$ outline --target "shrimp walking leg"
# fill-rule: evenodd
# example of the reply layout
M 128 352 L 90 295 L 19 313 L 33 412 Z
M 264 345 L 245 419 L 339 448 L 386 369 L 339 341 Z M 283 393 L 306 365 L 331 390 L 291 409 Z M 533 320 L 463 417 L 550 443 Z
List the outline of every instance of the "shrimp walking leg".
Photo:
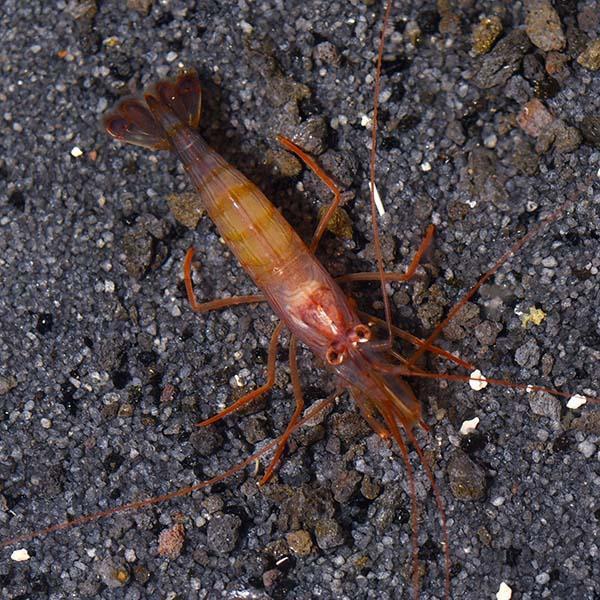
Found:
M 237 296 L 209 301 L 203 303 L 199 303 L 196 298 L 191 277 L 191 266 L 195 250 L 192 246 L 187 252 L 184 261 L 183 269 L 184 279 L 188 300 L 191 307 L 194 312 L 203 313 L 242 304 L 262 302 L 267 301 L 263 295 L 251 295 Z
M 439 514 L 443 540 L 443 548 L 445 567 L 444 585 L 446 598 L 450 598 L 451 584 L 450 585 L 451 562 L 446 514 L 443 498 L 431 467 L 430 462 L 423 449 L 417 441 L 413 432 L 409 431 L 407 434 L 410 441 L 417 452 L 427 477 L 430 482 Z
M 389 431 L 376 417 L 374 408 L 366 396 L 357 390 L 353 390 L 353 396 L 359 409 L 361 414 L 365 419 L 373 430 L 378 435 L 383 439 L 388 439 L 391 435 Z
M 279 142 L 284 148 L 298 156 L 329 189 L 333 193 L 334 197 L 324 215 L 320 220 L 310 245 L 310 251 L 315 252 L 328 224 L 342 201 L 343 193 L 339 187 L 333 180 L 317 163 L 314 159 L 293 142 L 289 139 L 279 134 L 277 138 Z
M 289 357 L 290 371 L 294 394 L 295 404 L 295 409 L 293 414 L 284 433 L 280 436 L 278 445 L 273 458 L 262 479 L 260 480 L 259 485 L 264 485 L 270 480 L 284 450 L 290 436 L 295 429 L 304 409 L 304 402 L 297 365 L 297 338 L 292 335 L 290 339 L 289 350 Z
M 276 359 L 279 337 L 283 328 L 283 323 L 280 322 L 275 329 L 270 340 L 268 355 L 267 372 L 267 380 L 265 384 L 241 397 L 231 405 L 215 415 L 197 424 L 197 426 L 207 426 L 218 421 L 241 408 L 270 390 L 274 386 L 276 369 Z
M 413 586 L 413 597 L 418 600 L 419 596 L 420 581 L 419 572 L 419 558 L 418 554 L 419 550 L 418 540 L 419 526 L 419 508 L 417 498 L 414 470 L 411 464 L 407 445 L 389 408 L 384 408 L 382 413 L 388 426 L 392 436 L 395 440 L 401 452 L 406 469 L 407 480 L 411 502 L 411 542 L 413 558 L 412 562 L 413 566 L 412 580 Z
M 425 236 L 421 242 L 417 251 L 408 267 L 404 273 L 386 272 L 383 273 L 384 280 L 388 282 L 393 281 L 402 282 L 409 281 L 414 275 L 424 254 L 431 244 L 435 233 L 435 226 L 431 223 L 427 229 Z M 380 281 L 380 274 L 376 272 L 357 272 L 336 278 L 336 282 L 372 281 Z
M 474 365 L 437 346 L 432 344 L 427 346 L 427 351 L 433 354 L 435 354 L 463 368 L 473 371 L 475 367 Z M 393 325 L 392 328 L 394 335 L 408 342 L 416 347 L 421 347 L 426 344 L 425 340 L 414 335 Z M 359 315 L 366 320 L 377 323 L 381 325 L 385 325 L 385 322 L 377 317 L 359 310 Z

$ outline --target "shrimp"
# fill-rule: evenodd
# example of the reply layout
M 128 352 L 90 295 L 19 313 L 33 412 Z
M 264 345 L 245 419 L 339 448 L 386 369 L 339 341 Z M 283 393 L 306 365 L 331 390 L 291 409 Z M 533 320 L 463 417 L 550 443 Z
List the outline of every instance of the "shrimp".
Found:
M 320 222 L 310 244 L 306 245 L 259 189 L 209 147 L 195 130 L 200 120 L 200 87 L 197 73 L 188 69 L 174 81 L 163 81 L 148 89 L 143 98 L 129 98 L 122 101 L 105 119 L 106 129 L 118 140 L 156 150 L 173 150 L 179 157 L 222 236 L 262 293 L 201 304 L 197 302 L 193 291 L 191 273 L 193 251 L 189 251 L 184 262 L 184 280 L 192 309 L 199 312 L 242 304 L 267 301 L 281 321 L 274 331 L 269 349 L 266 383 L 243 397 L 222 412 L 199 424 L 207 426 L 238 410 L 274 386 L 277 345 L 284 326 L 290 331 L 289 360 L 296 406 L 290 422 L 282 435 L 232 469 L 200 484 L 152 499 L 139 501 L 72 521 L 68 526 L 85 523 L 106 515 L 152 505 L 213 484 L 237 472 L 272 449 L 275 453 L 260 482 L 266 484 L 273 475 L 291 434 L 323 407 L 317 407 L 303 416 L 303 400 L 297 365 L 297 345 L 302 342 L 327 364 L 341 383 L 336 395 L 344 388 L 350 392 L 362 414 L 375 432 L 396 442 L 406 465 L 412 503 L 413 569 L 413 596 L 419 596 L 417 527 L 418 519 L 414 475 L 408 455 L 407 439 L 420 456 L 438 503 L 444 539 L 446 597 L 450 595 L 449 579 L 450 569 L 444 510 L 431 468 L 416 437 L 417 429 L 427 431 L 420 404 L 404 377 L 437 377 L 418 368 L 415 360 L 424 352 L 435 354 L 463 367 L 470 367 L 469 363 L 437 347 L 434 342 L 446 324 L 514 252 L 540 230 L 534 229 L 499 260 L 426 340 L 421 340 L 393 327 L 387 293 L 383 295 L 386 317 L 383 334 L 375 317 L 361 314 L 315 257 L 314 252 L 341 197 L 339 189 L 297 145 L 285 138 L 279 138 L 283 146 L 300 157 L 329 187 L 334 195 L 334 201 Z M 380 249 L 376 250 L 379 271 L 375 274 L 353 274 L 340 279 L 347 281 L 370 279 L 382 283 L 410 280 L 431 242 L 434 229 L 430 227 L 406 272 L 400 275 L 384 273 Z M 391 346 L 391 335 L 405 336 L 417 349 L 413 356 L 402 357 Z M 379 244 L 375 216 L 373 211 L 375 244 Z M 558 211 L 543 222 L 544 226 L 559 215 Z M 56 526 L 41 533 L 67 528 Z M 440 378 L 449 379 L 453 376 L 441 374 Z M 385 23 L 391 6 L 388 2 Z M 469 376 L 454 376 L 465 381 Z M 381 66 L 381 43 L 378 70 Z M 371 206 L 374 211 L 373 188 Z M 531 389 L 546 389 L 527 385 Z
M 300 341 L 328 366 L 339 382 L 337 394 L 343 389 L 348 391 L 368 424 L 383 439 L 394 439 L 406 466 L 412 502 L 413 596 L 419 597 L 418 546 L 418 510 L 413 472 L 409 457 L 408 441 L 417 451 L 434 492 L 441 521 L 445 560 L 445 596 L 450 598 L 450 559 L 445 515 L 442 499 L 429 464 L 415 434 L 415 429 L 430 430 L 422 418 L 422 407 L 405 378 L 410 376 L 430 378 L 439 377 L 416 367 L 416 360 L 425 352 L 436 353 L 460 366 L 475 367 L 433 345 L 437 336 L 487 280 L 539 230 L 534 228 L 509 249 L 461 300 L 425 341 L 412 338 L 418 348 L 412 357 L 405 358 L 394 351 L 389 301 L 384 288 L 385 281 L 409 281 L 435 234 L 431 225 L 405 274 L 384 273 L 377 232 L 375 238 L 378 272 L 344 276 L 342 280 L 367 279 L 379 280 L 382 285 L 388 336 L 381 336 L 374 317 L 362 318 L 339 285 L 316 258 L 314 253 L 328 223 L 341 201 L 341 190 L 301 148 L 282 135 L 278 138 L 283 147 L 296 154 L 324 181 L 334 194 L 334 199 L 318 225 L 310 246 L 306 245 L 281 214 L 257 187 L 209 146 L 196 130 L 200 118 L 201 90 L 197 72 L 189 69 L 181 72 L 175 81 L 163 80 L 145 90 L 143 98 L 129 97 L 121 101 L 103 120 L 107 132 L 118 141 L 154 150 L 171 149 L 178 157 L 198 193 L 202 204 L 224 240 L 262 294 L 221 300 L 201 304 L 195 299 L 191 276 L 192 248 L 187 254 L 184 263 L 184 278 L 191 307 L 197 313 L 247 302 L 266 301 L 280 320 L 272 336 L 269 351 L 267 383 L 242 397 L 218 414 L 201 422 L 198 426 L 208 426 L 238 410 L 273 387 L 278 340 L 284 327 L 290 332 L 289 360 L 295 403 L 295 409 L 286 429 L 280 437 L 272 460 L 260 481 L 262 486 L 271 479 L 291 434 L 296 428 L 305 407 L 297 366 L 297 345 Z M 445 378 L 518 387 L 532 391 L 558 392 L 539 386 L 513 384 L 480 376 L 438 375 Z M 561 208 L 546 218 L 541 227 L 556 219 L 565 210 Z M 375 202 L 372 196 L 372 219 L 376 223 Z M 374 98 L 379 96 L 378 79 Z M 378 70 L 381 65 L 381 42 Z
M 319 226 L 310 249 L 258 188 L 207 145 L 195 130 L 200 110 L 200 88 L 196 71 L 185 71 L 175 82 L 163 81 L 144 93 L 144 100 L 125 99 L 105 119 L 106 130 L 117 140 L 155 149 L 172 147 L 199 193 L 202 203 L 224 239 L 281 321 L 291 333 L 290 360 L 294 372 L 297 340 L 302 342 L 327 364 L 352 392 L 358 404 L 378 432 L 393 436 L 402 445 L 398 429 L 409 431 L 423 424 L 420 404 L 403 380 L 387 373 L 385 367 L 390 361 L 390 346 L 375 337 L 371 324 L 363 322 L 339 286 L 315 257 L 314 250 L 327 222 L 327 214 Z M 203 312 L 207 308 L 194 300 L 190 274 L 191 251 L 185 260 L 185 277 L 193 310 Z M 202 425 L 208 425 L 240 408 L 256 397 L 254 391 Z M 294 426 L 304 408 L 301 393 L 296 393 L 296 410 L 289 426 Z M 281 138 L 282 145 L 302 156 L 302 151 L 289 140 Z M 422 255 L 431 240 L 433 228 L 418 253 Z M 275 331 L 271 357 L 282 329 L 279 325 Z M 263 483 L 269 479 L 274 467 L 274 462 L 263 478 Z M 373 414 L 373 409 L 386 425 L 379 425 Z M 260 388 L 260 393 L 266 392 L 273 382 L 270 376 L 268 387 Z M 242 301 L 254 302 L 263 298 L 254 296 Z M 332 208 L 338 208 L 339 193 Z M 414 267 L 404 276 L 408 279 L 414 271 Z M 285 435 L 276 457 L 282 452 Z

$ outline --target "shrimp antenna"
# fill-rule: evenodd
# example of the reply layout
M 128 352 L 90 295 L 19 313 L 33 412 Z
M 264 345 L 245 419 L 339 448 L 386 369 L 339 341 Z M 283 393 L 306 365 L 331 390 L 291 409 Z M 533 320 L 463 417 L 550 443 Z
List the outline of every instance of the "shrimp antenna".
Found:
M 0 540 L 0 548 L 7 547 L 51 534 L 87 524 L 117 514 L 144 509 L 180 497 L 186 496 L 205 488 L 209 487 L 229 478 L 240 472 L 249 465 L 257 461 L 271 450 L 279 445 L 282 436 L 279 436 L 242 461 L 236 464 L 228 470 L 213 477 L 189 486 L 181 488 L 165 494 L 123 504 L 104 510 L 80 516 L 74 519 L 61 522 L 42 529 Z M 301 419 L 296 422 L 290 431 L 286 431 L 284 435 L 288 436 L 312 420 L 320 413 L 330 406 L 341 391 L 337 389 L 332 395 L 310 407 Z
M 526 245 L 530 240 L 538 235 L 541 231 L 560 218 L 577 200 L 580 194 L 590 186 L 597 177 L 596 172 L 589 176 L 582 186 L 575 189 L 564 203 L 544 218 L 513 244 L 480 278 L 460 299 L 451 309 L 447 315 L 434 329 L 424 342 L 409 359 L 408 366 L 413 366 L 423 354 L 430 349 L 432 344 L 439 336 L 445 328 L 464 307 L 467 303 L 490 278 L 494 276 L 496 272 Z
M 383 56 L 386 33 L 392 9 L 392 0 L 387 0 L 379 40 L 374 87 L 374 96 L 369 167 L 369 175 L 370 203 L 374 248 L 384 308 L 387 331 L 387 345 L 391 348 L 394 337 L 390 302 L 386 289 L 386 278 L 378 222 L 378 211 L 376 201 L 376 185 L 375 187 L 379 104 Z M 412 579 L 413 597 L 418 600 L 420 589 L 418 546 L 418 511 L 414 475 L 407 448 L 393 418 L 389 416 L 386 420 L 399 447 L 406 467 L 411 500 L 413 569 Z M 424 454 L 413 435 L 409 437 L 416 449 L 432 486 L 440 516 L 445 560 L 444 577 L 445 597 L 450 599 L 450 562 L 449 539 L 443 500 L 433 474 L 425 460 Z M 420 352 L 421 354 L 431 348 L 435 338 L 426 340 L 413 357 Z
M 379 41 L 374 88 L 374 96 L 371 138 L 371 147 L 369 164 L 370 198 L 370 203 L 374 248 L 384 306 L 385 317 L 388 333 L 388 343 L 391 347 L 393 337 L 391 311 L 390 301 L 386 291 L 386 286 L 383 257 L 378 222 L 378 214 L 375 196 L 376 163 L 379 101 L 384 45 L 386 37 L 386 32 L 390 17 L 392 5 L 392 0 L 387 0 Z

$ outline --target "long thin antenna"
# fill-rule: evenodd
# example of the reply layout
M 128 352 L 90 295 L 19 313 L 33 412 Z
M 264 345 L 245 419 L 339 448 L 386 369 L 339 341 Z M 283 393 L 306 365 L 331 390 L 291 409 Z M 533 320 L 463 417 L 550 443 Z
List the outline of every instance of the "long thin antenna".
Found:
M 470 299 L 474 296 L 484 283 L 485 283 L 529 241 L 538 235 L 540 231 L 547 227 L 565 213 L 577 200 L 581 190 L 577 189 L 570 195 L 568 200 L 538 223 L 528 232 L 514 243 L 495 263 L 463 296 L 452 308 L 447 315 L 435 328 L 425 341 L 425 343 L 418 348 L 410 358 L 408 364 L 410 366 L 414 365 L 423 354 L 429 349 L 431 345 L 439 336 L 448 324 L 464 307 Z M 595 173 L 587 179 L 583 187 L 584 191 L 590 185 L 597 176 Z
M 371 137 L 372 145 L 370 155 L 369 174 L 370 182 L 370 201 L 374 248 L 381 287 L 388 333 L 388 342 L 391 347 L 393 337 L 390 300 L 386 292 L 386 285 L 384 271 L 384 265 L 378 223 L 378 212 L 375 194 L 376 190 L 375 184 L 376 168 L 377 144 L 378 116 L 381 75 L 385 37 L 392 6 L 392 0 L 387 0 L 379 42 L 374 88 L 374 98 Z
M 224 472 L 209 479 L 162 495 L 148 498 L 124 504 L 90 514 L 80 516 L 72 520 L 55 524 L 45 528 L 9 538 L 0 541 L 0 548 L 6 547 L 48 535 L 52 533 L 69 529 L 89 523 L 117 514 L 149 507 L 180 497 L 189 495 L 194 492 L 216 484 L 232 476 L 241 471 L 247 466 L 256 461 L 279 444 L 282 436 L 279 436 L 245 459 Z M 312 406 L 306 413 L 294 426 L 291 432 L 286 432 L 288 435 L 297 430 L 316 416 L 332 403 L 341 390 L 337 391 L 321 402 Z

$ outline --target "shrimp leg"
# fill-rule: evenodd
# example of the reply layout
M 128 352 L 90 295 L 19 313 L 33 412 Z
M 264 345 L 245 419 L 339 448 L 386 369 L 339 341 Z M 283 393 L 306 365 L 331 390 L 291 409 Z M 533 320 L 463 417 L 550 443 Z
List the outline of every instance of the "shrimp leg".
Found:
M 276 360 L 279 337 L 283 328 L 283 323 L 279 322 L 272 335 L 269 346 L 267 369 L 267 379 L 266 383 L 254 390 L 246 394 L 229 406 L 215 415 L 197 424 L 197 426 L 207 426 L 218 421 L 239 409 L 268 391 L 273 387 L 275 382 Z
M 374 413 L 373 407 L 367 397 L 358 390 L 353 390 L 353 396 L 359 409 L 361 414 L 365 419 L 376 434 L 380 436 L 380 438 L 386 440 L 390 438 L 391 434 L 387 428 L 378 420 Z
M 289 350 L 289 357 L 290 371 L 294 394 L 295 402 L 295 409 L 293 414 L 284 433 L 280 436 L 278 445 L 273 458 L 262 479 L 260 480 L 259 485 L 264 485 L 270 480 L 284 450 L 288 439 L 295 429 L 304 408 L 304 400 L 299 377 L 297 362 L 297 339 L 293 334 L 290 339 Z
M 429 247 L 433 239 L 435 232 L 435 226 L 431 223 L 427 229 L 425 236 L 421 242 L 410 264 L 404 273 L 388 272 L 383 272 L 383 277 L 385 281 L 396 281 L 400 282 L 409 281 L 414 275 L 422 257 Z M 337 282 L 368 281 L 380 281 L 380 274 L 376 272 L 358 272 L 335 278 Z
M 320 220 L 310 245 L 310 249 L 314 254 L 329 222 L 342 201 L 344 194 L 338 186 L 328 174 L 317 164 L 315 160 L 289 139 L 281 135 L 277 135 L 277 139 L 282 146 L 289 151 L 297 155 L 329 189 L 333 193 L 334 197 L 325 213 Z
M 203 303 L 199 303 L 196 298 L 191 277 L 191 265 L 195 251 L 192 247 L 188 249 L 185 257 L 183 267 L 184 279 L 188 300 L 191 307 L 194 312 L 203 313 L 241 304 L 263 302 L 267 299 L 262 295 L 253 295 L 237 296 L 209 301 Z
M 277 139 L 284 148 L 298 156 L 332 192 L 334 197 L 327 210 L 319 222 L 310 246 L 311 251 L 315 251 L 322 236 L 329 222 L 342 201 L 343 193 L 333 180 L 312 158 L 293 142 L 282 135 L 278 135 Z M 384 272 L 385 281 L 408 281 L 413 277 L 423 255 L 429 247 L 435 234 L 435 225 L 429 224 L 425 236 L 405 273 L 401 274 L 392 272 Z M 363 281 L 370 281 L 379 280 L 379 273 L 361 272 L 336 278 L 336 282 Z

